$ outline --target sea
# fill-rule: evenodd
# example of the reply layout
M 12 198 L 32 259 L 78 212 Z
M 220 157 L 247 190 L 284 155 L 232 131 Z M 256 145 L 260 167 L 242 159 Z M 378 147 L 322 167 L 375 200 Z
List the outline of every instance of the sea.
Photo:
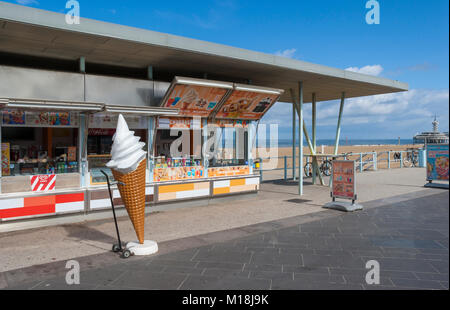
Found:
M 413 139 L 400 139 L 395 139 L 341 139 L 339 145 L 343 146 L 347 145 L 352 146 L 377 145 L 404 145 L 413 144 Z M 318 139 L 315 144 L 319 146 L 323 145 L 326 146 L 330 146 L 334 145 L 335 139 Z M 278 139 L 278 147 L 292 147 L 292 139 Z M 270 146 L 270 140 L 266 138 L 266 146 Z M 308 146 L 306 141 L 304 138 L 303 145 Z M 259 139 L 257 141 L 257 145 L 261 145 Z M 298 146 L 298 139 L 297 144 Z M 274 141 L 273 140 L 272 145 Z

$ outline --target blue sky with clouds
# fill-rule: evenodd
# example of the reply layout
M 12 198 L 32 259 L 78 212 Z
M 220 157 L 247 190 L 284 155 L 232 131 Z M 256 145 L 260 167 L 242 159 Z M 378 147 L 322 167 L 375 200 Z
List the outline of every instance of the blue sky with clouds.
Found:
M 431 129 L 431 121 L 435 113 L 439 115 L 442 131 L 448 131 L 449 75 L 449 0 L 380 0 L 381 18 L 379 25 L 368 25 L 365 21 L 367 0 L 277 1 L 260 0 L 256 1 L 218 0 L 202 1 L 160 1 L 80 0 L 81 16 L 90 18 L 189 37 L 293 58 L 315 63 L 376 75 L 409 83 L 410 92 L 376 96 L 347 100 L 341 135 L 350 139 L 371 138 L 411 138 L 416 132 Z M 325 102 L 318 105 L 318 138 L 334 138 L 337 120 L 338 102 Z M 278 103 L 265 117 L 263 122 L 279 124 L 281 138 L 288 138 L 291 132 L 291 106 L 285 103 Z M 65 12 L 65 0 L 13 0 L 6 1 L 58 12 Z M 306 121 L 310 123 L 310 107 L 306 107 Z

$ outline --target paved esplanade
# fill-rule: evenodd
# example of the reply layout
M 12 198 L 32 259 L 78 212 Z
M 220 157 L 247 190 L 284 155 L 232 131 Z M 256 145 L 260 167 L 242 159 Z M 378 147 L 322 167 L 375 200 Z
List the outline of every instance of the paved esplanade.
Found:
M 82 267 L 81 284 L 77 286 L 66 286 L 64 265 L 60 262 L 0 274 L 0 284 L 9 283 L 10 288 L 45 289 L 287 289 L 448 289 L 449 255 L 448 247 L 449 241 L 449 194 L 447 190 L 427 189 L 365 203 L 365 210 L 353 213 L 342 213 L 330 210 L 233 229 L 225 231 L 170 241 L 161 244 L 161 253 L 155 257 L 120 260 L 110 253 L 79 259 Z M 365 280 L 367 271 L 365 267 L 368 260 L 377 260 L 380 265 L 381 285 L 368 285 Z M 103 259 L 102 268 L 85 269 Z M 58 270 L 59 276 L 47 276 Z

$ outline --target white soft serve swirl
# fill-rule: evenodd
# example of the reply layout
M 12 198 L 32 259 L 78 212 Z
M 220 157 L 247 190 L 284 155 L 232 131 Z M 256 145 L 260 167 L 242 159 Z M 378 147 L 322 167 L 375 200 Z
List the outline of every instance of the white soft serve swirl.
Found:
M 146 152 L 141 149 L 145 146 L 145 142 L 140 142 L 140 137 L 134 135 L 134 131 L 130 131 L 126 122 L 123 116 L 119 114 L 119 117 L 116 132 L 113 138 L 113 143 L 111 151 L 111 160 L 106 165 L 107 167 L 125 174 L 135 171 L 141 162 L 146 156 Z

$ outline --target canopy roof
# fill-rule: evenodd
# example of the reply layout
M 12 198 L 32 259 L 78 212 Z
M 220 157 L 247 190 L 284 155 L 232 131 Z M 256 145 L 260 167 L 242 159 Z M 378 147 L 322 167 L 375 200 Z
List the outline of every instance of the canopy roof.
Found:
M 408 84 L 397 81 L 357 73 L 277 56 L 203 41 L 115 24 L 82 18 L 79 25 L 70 25 L 65 22 L 65 15 L 33 8 L 0 2 L 0 52 L 4 52 L 71 60 L 86 57 L 87 62 L 137 68 L 143 68 L 150 66 L 169 72 L 173 75 L 194 76 L 204 73 L 213 75 L 227 81 L 237 82 L 248 79 L 252 85 L 276 88 L 285 90 L 280 101 L 292 102 L 289 89 L 297 89 L 299 80 L 304 82 L 304 102 L 311 102 L 312 93 L 316 93 L 316 97 L 318 101 L 339 99 L 345 90 L 347 98 L 397 92 L 408 90 Z

